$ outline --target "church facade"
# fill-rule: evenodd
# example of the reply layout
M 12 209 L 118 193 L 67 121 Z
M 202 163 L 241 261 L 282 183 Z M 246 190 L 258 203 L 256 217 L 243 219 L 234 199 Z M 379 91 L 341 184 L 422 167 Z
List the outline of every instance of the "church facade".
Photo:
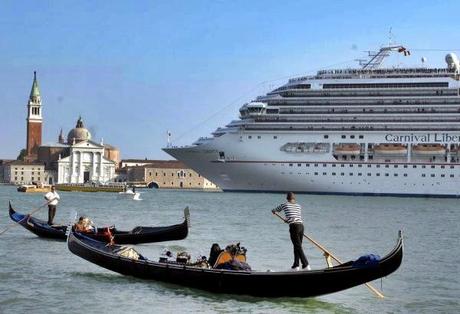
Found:
M 104 145 L 98 144 L 89 140 L 85 140 L 74 144 L 69 147 L 69 156 L 57 160 L 58 170 L 58 179 L 57 183 L 84 183 L 89 182 L 106 183 L 112 181 L 115 176 L 115 162 L 104 157 Z

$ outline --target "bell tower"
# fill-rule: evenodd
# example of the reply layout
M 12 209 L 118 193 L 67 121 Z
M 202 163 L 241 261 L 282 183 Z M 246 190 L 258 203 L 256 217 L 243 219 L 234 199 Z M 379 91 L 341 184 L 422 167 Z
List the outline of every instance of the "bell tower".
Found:
M 35 70 L 34 73 L 34 78 L 32 87 L 27 107 L 28 111 L 27 118 L 27 135 L 26 152 L 25 161 L 36 161 L 38 153 L 38 149 L 41 144 L 42 138 L 42 111 L 41 100 L 37 78 Z

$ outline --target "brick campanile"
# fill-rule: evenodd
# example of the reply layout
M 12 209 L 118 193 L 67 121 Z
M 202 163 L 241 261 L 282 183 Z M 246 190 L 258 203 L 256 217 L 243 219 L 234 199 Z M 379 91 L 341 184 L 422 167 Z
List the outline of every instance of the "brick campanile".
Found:
M 38 149 L 41 144 L 42 138 L 42 115 L 41 100 L 36 73 L 34 70 L 34 78 L 32 87 L 27 107 L 28 111 L 27 120 L 27 131 L 26 154 L 25 159 L 28 161 L 36 161 L 38 153 Z

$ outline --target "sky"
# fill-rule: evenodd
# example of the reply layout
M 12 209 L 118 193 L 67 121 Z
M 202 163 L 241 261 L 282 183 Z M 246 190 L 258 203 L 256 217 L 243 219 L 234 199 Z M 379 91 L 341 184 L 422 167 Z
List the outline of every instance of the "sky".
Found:
M 0 158 L 16 158 L 26 141 L 26 107 L 33 79 L 33 71 L 37 71 L 43 106 L 43 143 L 56 142 L 61 127 L 65 135 L 74 127 L 80 115 L 96 142 L 102 140 L 119 148 L 122 158 L 172 159 L 160 149 L 166 146 L 168 130 L 174 145 L 187 145 L 238 118 L 238 109 L 245 103 L 285 83 L 288 78 L 314 73 L 321 69 L 359 66 L 354 60 L 365 56 L 367 50 L 377 50 L 391 40 L 406 47 L 412 52 L 409 58 L 398 56 L 388 60 L 390 66 L 421 66 L 421 57 L 426 57 L 425 66 L 445 67 L 444 57 L 450 51 L 460 54 L 460 4 L 459 0 L 429 1 L 270 1 L 210 1 L 115 1 L 37 1 L 1 0 L 0 5 Z

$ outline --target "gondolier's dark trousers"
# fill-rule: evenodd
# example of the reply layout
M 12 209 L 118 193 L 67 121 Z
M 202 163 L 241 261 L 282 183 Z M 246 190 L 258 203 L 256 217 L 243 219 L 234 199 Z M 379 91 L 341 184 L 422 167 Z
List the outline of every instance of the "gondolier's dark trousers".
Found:
M 289 226 L 290 236 L 294 249 L 294 262 L 292 266 L 293 268 L 299 266 L 299 260 L 300 260 L 302 264 L 302 268 L 306 267 L 309 264 L 307 259 L 303 251 L 302 244 L 303 237 L 304 231 L 304 227 L 302 223 L 291 223 Z
M 53 224 L 53 222 L 56 212 L 56 205 L 48 205 L 48 224 L 51 225 Z

